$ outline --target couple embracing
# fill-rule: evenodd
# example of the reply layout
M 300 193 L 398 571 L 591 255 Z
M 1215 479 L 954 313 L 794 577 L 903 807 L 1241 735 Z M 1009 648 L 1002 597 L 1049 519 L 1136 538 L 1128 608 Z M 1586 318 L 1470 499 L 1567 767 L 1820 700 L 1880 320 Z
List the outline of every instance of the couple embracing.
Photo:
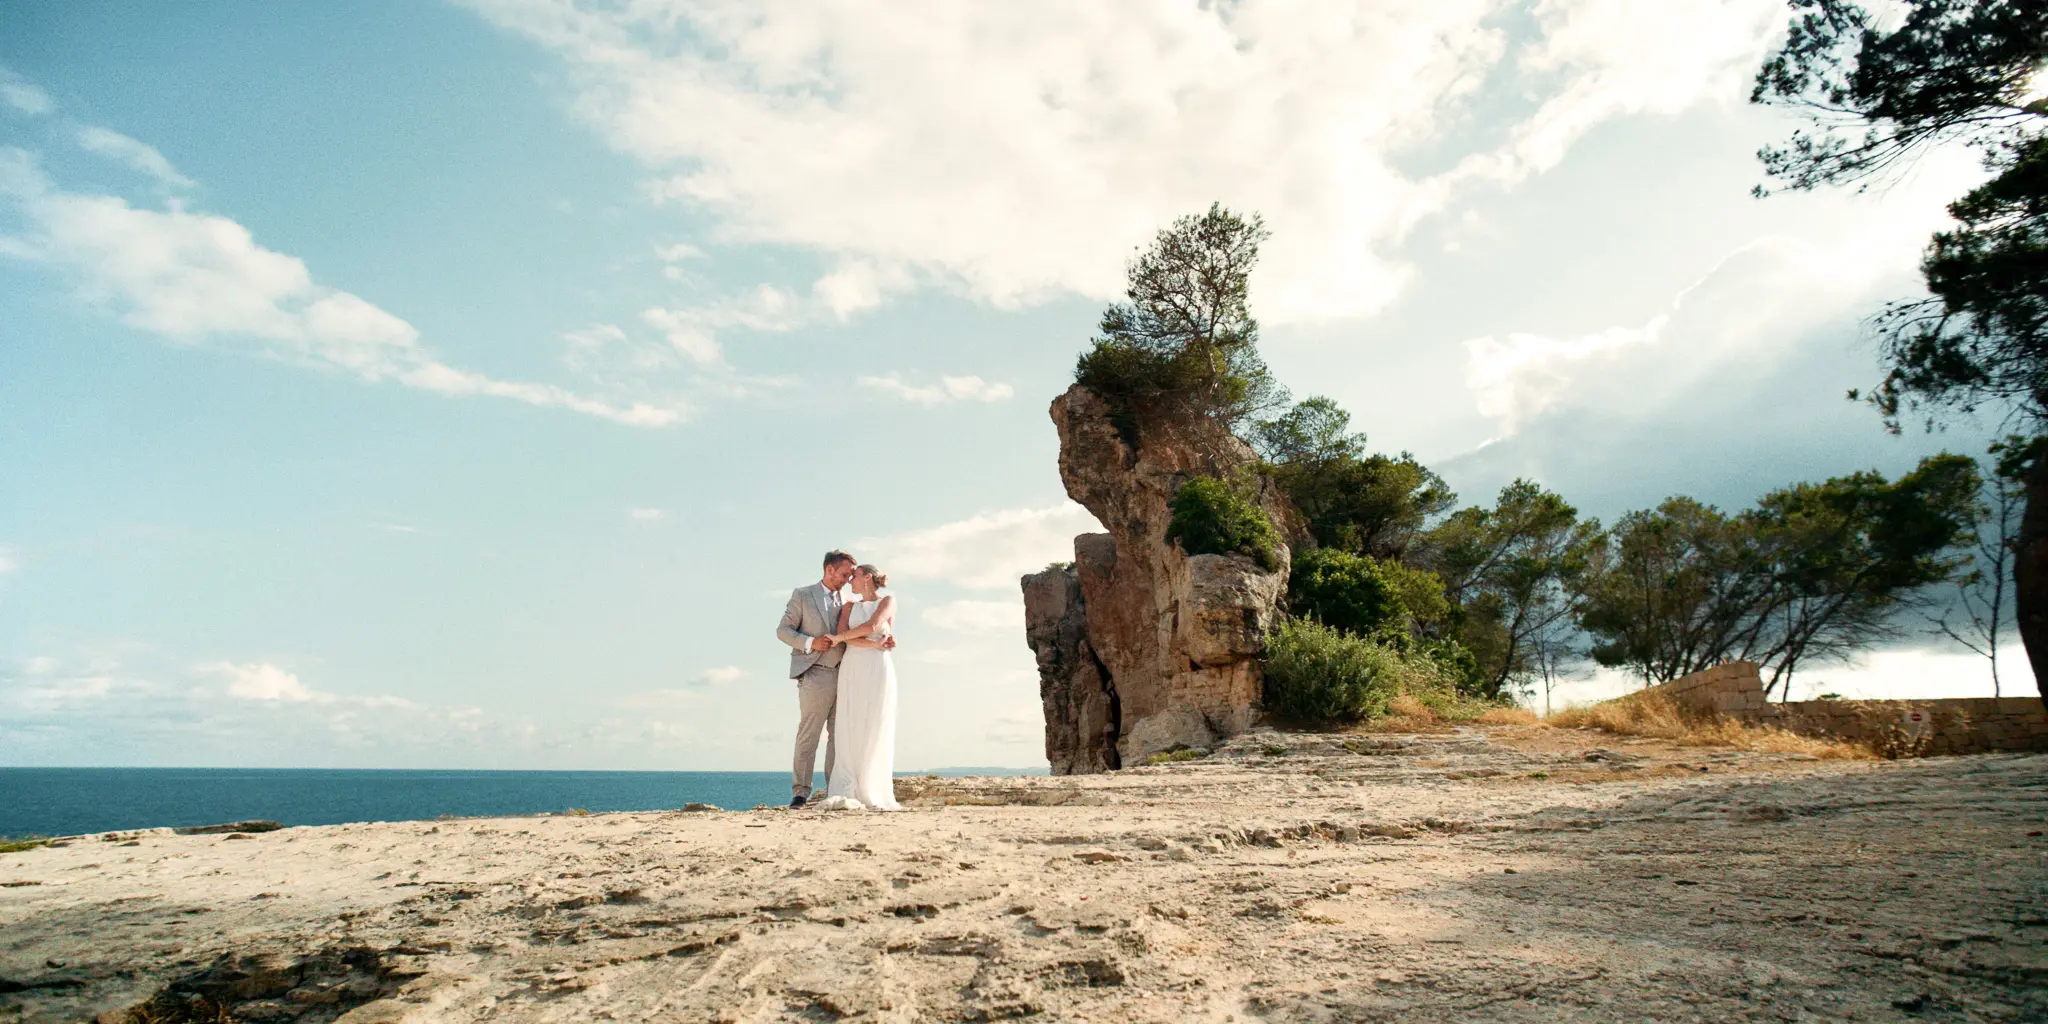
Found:
M 893 662 L 895 598 L 882 593 L 888 578 L 872 565 L 857 564 L 851 555 L 837 550 L 826 553 L 820 582 L 793 590 L 776 631 L 779 639 L 791 648 L 790 676 L 797 681 L 800 715 L 795 747 L 792 808 L 803 807 L 813 796 L 813 768 L 820 734 L 825 734 L 826 796 L 820 808 L 898 810 L 893 794 L 893 752 L 897 697 Z M 841 593 L 850 585 L 857 599 L 846 601 Z

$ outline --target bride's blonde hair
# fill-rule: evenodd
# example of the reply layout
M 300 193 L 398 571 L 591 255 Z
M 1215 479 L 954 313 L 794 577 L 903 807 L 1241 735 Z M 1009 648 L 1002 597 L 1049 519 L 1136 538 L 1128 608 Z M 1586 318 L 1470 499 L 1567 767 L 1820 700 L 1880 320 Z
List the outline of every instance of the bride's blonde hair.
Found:
M 882 588 L 887 586 L 887 576 L 871 564 L 860 564 L 855 568 L 871 577 L 876 588 Z

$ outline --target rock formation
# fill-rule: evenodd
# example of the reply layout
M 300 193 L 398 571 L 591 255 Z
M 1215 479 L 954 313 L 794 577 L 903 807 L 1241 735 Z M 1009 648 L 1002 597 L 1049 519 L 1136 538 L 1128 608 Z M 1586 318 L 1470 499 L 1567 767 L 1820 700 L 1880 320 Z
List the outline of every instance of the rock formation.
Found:
M 1054 775 L 1096 773 L 1121 767 L 1116 748 L 1120 714 L 1116 694 L 1089 641 L 1080 581 L 1073 568 L 1056 566 L 1023 579 L 1026 619 L 1026 639 L 1037 657 L 1046 730 L 1046 752 Z M 1107 540 L 1107 535 L 1085 535 L 1077 540 Z
M 1067 491 L 1111 532 L 1077 536 L 1072 567 L 1056 566 L 1023 579 L 1028 641 L 1038 656 L 1049 760 L 1056 775 L 1115 769 L 1177 746 L 1206 747 L 1248 728 L 1256 718 L 1263 638 L 1285 586 L 1288 550 L 1281 545 L 1279 571 L 1267 572 L 1245 557 L 1208 554 L 1188 556 L 1166 538 L 1171 499 L 1182 483 L 1196 476 L 1228 476 L 1256 461 L 1249 446 L 1214 424 L 1146 424 L 1134 448 L 1113 422 L 1107 402 L 1093 392 L 1075 385 L 1053 402 L 1050 410 L 1061 440 L 1059 468 Z M 1277 491 L 1268 487 L 1260 498 L 1282 535 L 1298 536 L 1298 518 Z

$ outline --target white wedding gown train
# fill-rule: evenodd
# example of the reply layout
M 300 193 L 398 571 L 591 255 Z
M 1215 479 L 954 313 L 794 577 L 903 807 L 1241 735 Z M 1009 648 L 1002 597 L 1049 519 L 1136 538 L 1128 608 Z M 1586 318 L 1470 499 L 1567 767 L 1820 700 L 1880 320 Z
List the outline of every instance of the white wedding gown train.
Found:
M 896 720 L 897 684 L 891 651 L 854 647 L 847 650 L 839 667 L 833 727 L 836 755 L 822 809 L 854 809 L 899 810 L 893 792 L 893 752 Z M 862 625 L 874 614 L 879 601 L 862 601 L 855 605 L 848 618 L 850 627 Z M 886 632 L 870 637 L 878 640 Z

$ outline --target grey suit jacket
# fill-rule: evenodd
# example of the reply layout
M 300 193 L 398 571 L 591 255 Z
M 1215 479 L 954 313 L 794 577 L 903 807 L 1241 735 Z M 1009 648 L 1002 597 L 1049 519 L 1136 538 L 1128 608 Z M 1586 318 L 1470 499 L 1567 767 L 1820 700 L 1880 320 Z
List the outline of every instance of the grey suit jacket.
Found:
M 837 592 L 828 592 L 821 583 L 797 588 L 792 592 L 776 631 L 777 637 L 791 648 L 790 677 L 796 678 L 815 665 L 837 667 L 846 649 L 844 645 L 835 645 L 823 652 L 813 653 L 808 650 L 810 638 L 831 634 L 836 630 L 842 603 Z

